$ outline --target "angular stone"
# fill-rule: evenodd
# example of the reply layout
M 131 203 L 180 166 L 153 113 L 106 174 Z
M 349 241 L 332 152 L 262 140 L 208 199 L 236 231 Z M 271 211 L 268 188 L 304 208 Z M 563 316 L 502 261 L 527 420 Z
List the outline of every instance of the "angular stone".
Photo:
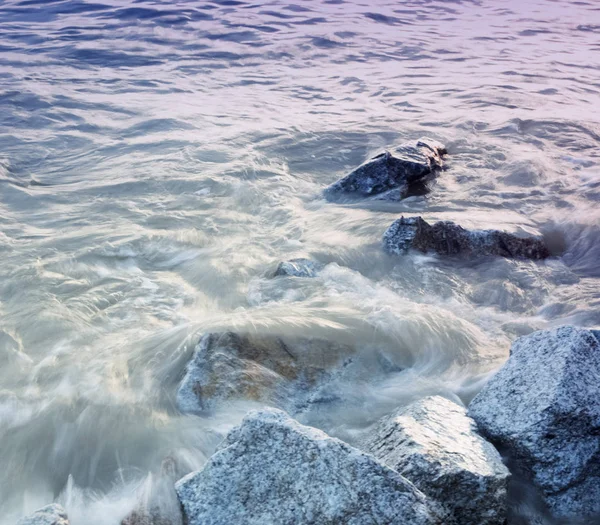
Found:
M 247 399 L 295 412 L 309 404 L 319 388 L 334 378 L 352 358 L 355 349 L 332 342 L 318 339 L 298 338 L 284 338 L 274 335 L 253 335 L 228 332 L 208 334 L 201 338 L 177 394 L 177 406 L 184 412 L 199 412 L 214 409 L 221 403 L 237 399 Z
M 433 396 L 415 402 L 380 421 L 373 436 L 365 443 L 365 449 L 388 466 L 408 479 L 426 495 L 438 501 L 447 513 L 447 523 L 456 523 L 462 525 L 502 525 L 506 522 L 507 498 L 506 487 L 509 473 L 496 449 L 477 433 L 477 427 L 474 421 L 468 417 L 463 407 L 440 396 Z
M 539 331 L 518 339 L 512 346 L 509 359 L 473 400 L 469 406 L 469 413 L 476 421 L 481 431 L 493 442 L 506 451 L 519 469 L 530 476 L 555 516 L 570 519 L 600 516 L 600 342 L 593 331 L 566 326 L 551 330 Z
M 65 509 L 60 505 L 55 503 L 46 506 L 42 508 L 30 515 L 21 519 L 17 523 L 17 525 L 69 525 L 69 521 Z
M 314 428 L 303 426 L 279 410 L 268 409 L 249 413 L 241 424 L 230 433 L 202 470 L 191 474 L 176 483 L 176 488 L 188 525 L 238 525 L 287 523 L 296 525 L 325 524 L 367 525 L 372 524 L 404 524 L 419 525 L 442 524 L 433 508 L 429 507 L 425 496 L 410 482 L 372 457 Z
M 533 237 L 522 238 L 510 233 L 494 230 L 475 230 L 469 231 L 450 221 L 442 221 L 431 225 L 419 217 L 401 217 L 390 226 L 383 236 L 384 249 L 389 253 L 399 255 L 406 253 L 410 248 L 423 252 L 434 252 L 441 255 L 460 256 L 487 256 L 492 255 L 510 258 L 543 259 L 550 256 L 548 249 L 542 239 Z
M 318 263 L 309 259 L 300 258 L 298 259 L 293 259 L 286 261 L 280 262 L 274 274 L 274 277 L 281 276 L 304 277 L 311 278 L 316 276 L 319 270 L 323 267 Z
M 328 187 L 325 191 L 325 196 L 331 200 L 340 195 L 348 194 L 360 197 L 367 197 L 396 189 L 392 200 L 398 200 L 406 195 L 412 185 L 421 181 L 435 170 L 441 168 L 443 164 L 442 157 L 446 152 L 445 146 L 435 140 L 427 138 L 422 138 L 415 142 L 403 144 L 391 151 L 386 151 L 372 158 L 357 168 L 347 176 Z

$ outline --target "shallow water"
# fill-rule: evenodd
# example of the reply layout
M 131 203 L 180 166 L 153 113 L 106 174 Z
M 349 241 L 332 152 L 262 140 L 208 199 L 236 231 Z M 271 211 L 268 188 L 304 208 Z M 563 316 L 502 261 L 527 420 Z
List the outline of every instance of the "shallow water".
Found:
M 0 460 L 0 525 L 11 524 L 21 515 L 57 498 L 66 505 L 73 525 L 115 525 L 143 497 L 158 489 L 164 457 L 175 458 L 181 474 L 200 467 L 223 435 L 249 408 L 242 402 L 207 419 L 179 414 L 174 406 L 175 390 L 200 333 L 228 329 L 318 336 L 378 349 L 393 366 L 383 381 L 365 374 L 339 390 L 348 402 L 343 410 L 326 411 L 312 423 L 350 442 L 377 417 L 415 397 L 435 392 L 468 402 L 486 378 L 506 357 L 512 340 L 533 330 L 568 323 L 588 327 L 600 326 L 600 118 L 597 111 L 600 88 L 600 7 L 593 1 L 538 0 L 366 2 L 335 0 L 329 2 L 163 1 L 4 1 L 0 6 Z M 402 213 L 456 221 L 465 226 L 545 235 L 559 256 L 540 263 L 502 260 L 450 261 L 428 256 L 388 257 L 379 244 L 385 228 Z M 321 190 L 383 147 L 425 135 L 444 141 L 449 148 L 447 167 L 428 194 L 397 203 L 332 204 L 322 200 Z M 278 260 L 308 256 L 328 265 L 317 279 L 269 279 Z M 517 502 L 526 514 L 535 503 Z

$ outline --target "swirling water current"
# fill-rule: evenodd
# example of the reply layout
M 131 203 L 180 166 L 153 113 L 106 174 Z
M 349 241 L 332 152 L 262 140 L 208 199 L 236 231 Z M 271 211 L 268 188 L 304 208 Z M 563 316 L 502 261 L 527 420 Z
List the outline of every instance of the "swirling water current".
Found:
M 174 457 L 185 473 L 200 467 L 226 431 L 239 421 L 250 404 L 234 404 L 208 418 L 179 414 L 173 396 L 199 334 L 209 331 L 236 330 L 315 336 L 380 347 L 395 371 L 373 382 L 367 373 L 343 391 L 349 408 L 329 413 L 317 425 L 349 442 L 379 416 L 416 397 L 435 392 L 468 402 L 493 370 L 503 364 L 512 340 L 533 330 L 566 324 L 597 328 L 600 323 L 600 5 L 592 0 L 453 0 L 209 1 L 5 0 L 0 3 L 0 467 L 0 525 L 11 525 L 22 515 L 58 498 L 66 507 L 73 525 L 116 525 L 160 479 L 164 457 Z M 401 214 L 419 214 L 429 220 L 451 219 L 465 226 L 544 235 L 558 256 L 541 263 L 504 260 L 451 261 L 427 255 L 386 256 L 379 245 L 384 230 Z M 329 204 L 321 196 L 322 189 L 384 147 L 426 135 L 448 145 L 447 168 L 438 177 L 431 193 L 396 203 Z M 270 279 L 278 261 L 308 256 L 327 265 L 316 279 Z

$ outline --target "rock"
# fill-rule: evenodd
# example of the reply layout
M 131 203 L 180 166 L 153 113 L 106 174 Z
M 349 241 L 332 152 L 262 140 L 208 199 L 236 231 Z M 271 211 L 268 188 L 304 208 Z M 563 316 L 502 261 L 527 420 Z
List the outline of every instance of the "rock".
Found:
M 398 200 L 406 196 L 413 184 L 421 182 L 428 175 L 443 166 L 442 157 L 446 152 L 445 146 L 434 140 L 427 138 L 422 138 L 415 142 L 403 144 L 391 151 L 386 151 L 372 158 L 357 168 L 347 176 L 325 189 L 325 196 L 330 200 L 340 195 L 349 194 L 361 197 L 371 196 L 395 190 L 394 194 L 390 194 L 390 200 Z
M 551 330 L 539 331 L 518 339 L 512 346 L 509 359 L 470 403 L 469 413 L 486 437 L 504 449 L 521 472 L 529 476 L 540 490 L 551 512 L 557 517 L 570 519 L 600 516 L 600 341 L 594 331 L 567 326 Z
M 309 259 L 300 258 L 298 259 L 293 259 L 286 261 L 280 262 L 274 274 L 274 277 L 281 276 L 304 277 L 313 278 L 311 277 L 316 277 L 318 271 L 322 270 L 322 265 Z
M 272 524 L 277 523 L 296 524 L 339 524 L 356 525 L 404 523 L 414 525 L 441 524 L 434 509 L 428 507 L 426 497 L 407 480 L 372 457 L 314 428 L 303 426 L 279 410 L 267 409 L 249 413 L 240 426 L 231 431 L 219 448 L 201 471 L 190 474 L 176 483 L 176 490 L 189 525 Z
M 170 456 L 162 460 L 160 476 L 149 475 L 139 495 L 139 501 L 135 509 L 122 520 L 120 525 L 182 525 L 182 517 L 179 503 L 174 490 L 174 483 L 177 478 L 177 467 L 176 460 Z
M 137 510 L 132 512 L 125 518 L 121 521 L 121 525 L 173 525 L 173 522 L 167 518 L 164 517 L 146 510 Z
M 355 349 L 335 343 L 318 339 L 298 338 L 284 338 L 274 335 L 252 335 L 227 332 L 207 334 L 201 338 L 177 394 L 177 404 L 181 411 L 195 413 L 214 409 L 221 403 L 237 399 L 246 399 L 285 409 L 295 413 L 318 398 L 319 389 L 335 377 L 351 359 Z
M 17 525 L 69 525 L 69 521 L 65 510 L 61 505 L 54 503 L 40 509 L 31 515 L 18 520 Z
M 477 230 L 469 231 L 450 221 L 442 221 L 431 225 L 418 216 L 409 218 L 401 217 L 392 224 L 385 233 L 383 239 L 384 249 L 389 253 L 398 255 L 406 253 L 410 249 L 415 249 L 424 253 L 433 252 L 443 255 L 469 256 L 473 257 L 494 255 L 510 258 L 543 259 L 550 256 L 548 249 L 542 239 L 532 237 L 522 238 L 512 234 L 495 230 Z
M 462 525 L 503 525 L 506 519 L 506 487 L 509 473 L 496 449 L 477 433 L 477 427 L 474 421 L 468 417 L 463 407 L 440 396 L 432 396 L 413 403 L 380 421 L 375 434 L 366 442 L 365 449 L 388 466 L 410 480 L 420 490 L 428 496 L 438 501 L 448 514 L 446 523 L 456 523 Z

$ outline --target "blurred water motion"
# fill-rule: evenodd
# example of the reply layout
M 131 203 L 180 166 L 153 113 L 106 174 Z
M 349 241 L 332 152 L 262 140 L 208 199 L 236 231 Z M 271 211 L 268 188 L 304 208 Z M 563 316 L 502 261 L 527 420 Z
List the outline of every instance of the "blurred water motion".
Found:
M 114 525 L 160 484 L 163 459 L 173 457 L 180 475 L 201 466 L 226 430 L 239 421 L 250 404 L 235 404 L 207 419 L 180 415 L 174 407 L 175 390 L 199 335 L 207 331 L 234 330 L 317 336 L 382 349 L 392 370 L 385 381 L 371 381 L 367 372 L 339 392 L 353 409 L 324 411 L 318 426 L 351 442 L 374 418 L 420 395 L 436 392 L 469 401 L 489 372 L 504 361 L 513 338 L 539 328 L 568 323 L 592 327 L 600 325 L 600 150 L 599 91 L 600 11 L 594 3 L 540 0 L 365 2 L 269 1 L 21 1 L 5 0 L 0 6 L 0 460 L 0 525 L 12 525 L 19 516 L 59 497 L 75 525 Z M 562 257 L 540 262 L 493 260 L 455 262 L 427 256 L 387 257 L 379 247 L 383 231 L 400 214 L 419 213 L 429 220 L 451 219 L 465 226 L 544 235 Z M 320 191 L 382 148 L 425 135 L 448 144 L 448 165 L 429 194 L 397 203 L 330 204 L 322 199 Z M 278 261 L 307 256 L 326 265 L 315 279 L 268 278 Z

